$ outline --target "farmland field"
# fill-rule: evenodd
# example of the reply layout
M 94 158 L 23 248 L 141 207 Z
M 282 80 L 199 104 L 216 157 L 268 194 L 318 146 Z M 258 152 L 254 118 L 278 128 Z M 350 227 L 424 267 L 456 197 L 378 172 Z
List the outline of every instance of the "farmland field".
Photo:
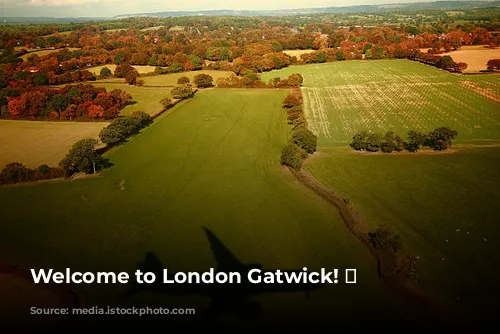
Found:
M 64 48 L 60 48 L 62 49 L 53 49 L 36 51 L 30 52 L 20 57 L 21 59 L 26 60 L 30 57 L 34 55 L 36 55 L 40 57 L 43 56 L 53 53 L 58 52 L 64 49 Z M 70 51 L 72 51 L 79 50 L 79 48 L 65 48 L 67 49 Z
M 282 52 L 292 57 L 294 56 L 300 59 L 301 55 L 314 52 L 318 50 L 311 49 L 307 49 L 309 50 L 285 50 Z
M 230 76 L 234 72 L 226 71 L 204 70 L 197 71 L 193 71 L 159 75 L 147 76 L 141 77 L 140 80 L 143 80 L 145 86 L 163 86 L 172 87 L 177 85 L 177 80 L 181 77 L 188 77 L 192 82 L 195 75 L 201 74 L 207 74 L 213 77 L 215 86 L 217 78 L 225 78 Z M 123 83 L 125 79 L 121 78 L 110 78 L 108 79 L 101 79 L 96 81 L 96 83 Z M 96 73 L 98 74 L 101 68 L 106 66 L 104 66 L 97 68 Z M 114 71 L 115 67 L 107 66 Z M 145 68 L 150 67 L 148 66 L 144 66 Z M 137 68 L 139 66 L 133 66 Z M 152 71 L 154 72 L 154 66 Z
M 311 130 L 319 135 L 319 143 L 324 146 L 337 145 L 345 145 L 352 137 L 354 133 L 365 130 L 376 132 L 394 131 L 404 137 L 409 130 L 428 131 L 441 126 L 448 126 L 458 131 L 458 141 L 477 139 L 489 139 L 500 140 L 500 75 L 485 76 L 486 80 L 482 83 L 483 77 L 463 76 L 449 73 L 420 63 L 403 60 L 389 60 L 387 61 L 353 61 L 291 67 L 283 70 L 267 73 L 262 76 L 265 82 L 274 76 L 285 77 L 295 72 L 301 73 L 304 77 L 303 91 L 305 108 Z M 481 89 L 482 85 L 487 85 L 489 89 Z
M 381 317 L 374 307 L 385 310 L 384 321 L 393 316 L 395 322 L 382 325 L 393 325 L 407 310 L 396 301 L 377 278 L 376 263 L 365 248 L 345 228 L 336 210 L 294 181 L 293 177 L 280 169 L 279 154 L 289 135 L 281 103 L 288 91 L 283 90 L 221 90 L 199 91 L 195 98 L 177 105 L 127 144 L 107 154 L 112 166 L 96 178 L 40 184 L 25 186 L 0 188 L 0 201 L 2 205 L 2 229 L 0 247 L 1 258 L 32 268 L 70 268 L 74 271 L 134 271 L 137 261 L 142 261 L 146 252 L 154 252 L 171 271 L 207 270 L 215 264 L 202 228 L 207 225 L 245 263 L 262 263 L 264 268 L 357 268 L 358 284 L 329 285 L 324 292 L 313 293 L 306 303 L 303 294 L 287 293 L 257 297 L 270 319 L 282 320 L 279 325 L 297 327 L 302 323 L 311 328 L 311 318 L 330 322 L 336 326 L 348 323 L 354 326 L 375 325 Z M 129 301 L 119 301 L 119 295 L 127 288 L 121 285 L 78 285 L 79 290 L 88 294 L 90 304 L 178 307 L 197 307 L 197 316 L 208 304 L 208 299 L 194 296 L 171 297 L 167 295 L 149 294 L 134 297 Z M 249 325 L 262 326 L 266 320 L 253 320 Z M 184 321 L 187 317 L 172 317 L 169 322 Z M 364 322 L 353 322 L 362 313 Z M 26 210 L 25 203 L 30 203 L 30 210 Z
M 90 137 L 97 138 L 100 130 L 109 123 L 103 122 L 60 122 L 5 120 L 0 120 L 0 167 L 11 162 L 20 162 L 28 167 L 35 168 L 44 163 L 55 167 L 65 155 L 73 143 L 80 139 Z
M 217 78 L 225 78 L 230 76 L 234 72 L 226 71 L 202 70 L 198 71 L 193 71 L 162 75 L 145 77 L 140 78 L 145 81 L 145 85 L 152 86 L 173 86 L 177 85 L 177 80 L 181 77 L 188 77 L 192 82 L 195 75 L 201 74 L 207 74 L 213 77 L 215 86 Z
M 448 55 L 452 57 L 455 62 L 464 62 L 468 64 L 467 69 L 463 72 L 468 73 L 480 72 L 487 69 L 487 62 L 492 59 L 500 59 L 500 48 L 493 49 L 482 46 L 464 46 L 459 50 L 453 51 L 439 55 L 441 56 Z
M 95 75 L 95 77 L 99 75 L 102 68 L 106 67 L 111 70 L 113 74 L 115 70 L 117 65 L 111 64 L 107 64 L 109 65 L 104 65 L 93 67 L 91 67 L 86 69 Z M 152 73 L 154 72 L 156 67 L 152 66 L 145 66 L 135 65 L 133 66 L 139 73 L 140 74 L 145 74 Z
M 498 204 L 500 200 L 500 173 L 500 147 L 477 148 L 469 147 L 459 147 L 457 153 L 439 155 L 417 154 L 393 155 L 379 154 L 367 155 L 356 152 L 347 147 L 325 147 L 320 149 L 320 154 L 307 163 L 307 168 L 321 182 L 329 186 L 355 206 L 371 228 L 394 225 L 404 236 L 406 250 L 417 257 L 414 278 L 428 291 L 438 291 L 463 304 L 473 313 L 488 313 L 498 295 L 497 285 L 500 275 L 498 271 L 491 269 L 500 267 L 499 259 L 494 255 L 500 246 L 499 237 L 500 233 Z
M 140 30 L 144 32 L 147 31 L 155 31 L 160 29 L 164 27 L 165 26 L 153 26 L 155 27 L 150 27 L 142 29 Z
M 129 93 L 132 97 L 133 104 L 126 106 L 121 112 L 122 115 L 129 115 L 136 111 L 143 111 L 152 115 L 154 115 L 163 110 L 163 107 L 160 101 L 166 97 L 171 98 L 170 93 L 171 89 L 167 87 L 160 88 L 152 87 L 142 87 L 132 86 L 125 83 L 102 83 L 96 82 L 93 86 L 100 87 L 104 87 L 108 92 L 114 89 L 120 89 Z
M 455 75 L 418 63 L 406 61 L 381 61 L 355 62 L 300 66 L 264 74 L 266 80 L 275 76 L 285 77 L 296 72 L 304 74 L 303 94 L 310 128 L 319 135 L 319 153 L 306 163 L 306 168 L 320 181 L 351 202 L 361 214 L 372 229 L 381 226 L 394 225 L 403 235 L 407 251 L 416 257 L 416 271 L 412 278 L 428 291 L 445 293 L 449 298 L 463 304 L 472 313 L 490 315 L 492 302 L 499 297 L 496 285 L 500 276 L 496 270 L 500 264 L 494 255 L 500 244 L 498 240 L 500 215 L 498 211 L 500 179 L 500 75 Z M 459 135 L 452 151 L 439 154 L 432 152 L 382 154 L 353 151 L 348 145 L 354 133 L 364 130 L 383 133 L 391 129 L 405 138 L 408 130 L 429 131 L 441 126 L 449 126 L 458 131 Z

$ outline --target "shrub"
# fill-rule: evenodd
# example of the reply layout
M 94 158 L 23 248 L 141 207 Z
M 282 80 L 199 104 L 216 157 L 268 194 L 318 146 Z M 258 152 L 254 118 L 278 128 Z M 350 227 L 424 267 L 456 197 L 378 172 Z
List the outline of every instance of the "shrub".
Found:
M 153 123 L 153 118 L 148 114 L 142 111 L 135 111 L 130 117 L 137 122 L 139 129 L 145 128 Z
M 408 133 L 408 138 L 406 144 L 405 142 L 405 147 L 408 151 L 412 152 L 416 152 L 422 146 L 426 143 L 428 137 L 426 134 L 419 132 L 411 130 Z
M 15 162 L 9 164 L 4 167 L 0 174 L 0 184 L 11 184 L 34 181 L 52 179 L 61 177 L 65 174 L 61 169 L 57 168 L 52 168 L 45 164 L 43 164 L 34 170 L 26 167 L 19 163 Z
M 368 135 L 369 134 L 365 131 L 359 133 L 357 133 L 353 136 L 353 140 L 350 146 L 355 150 L 361 151 L 366 149 L 366 139 Z
M 379 134 L 368 134 L 367 138 L 366 139 L 366 151 L 371 152 L 377 152 L 380 150 L 381 144 L 381 135 Z
M 110 146 L 115 145 L 123 141 L 126 137 L 123 133 L 119 128 L 110 124 L 106 127 L 102 129 L 99 135 L 100 140 L 105 144 Z
M 395 149 L 394 143 L 392 142 L 383 141 L 380 147 L 380 148 L 382 152 L 387 153 L 392 153 Z
M 44 164 L 43 164 L 38 167 L 37 171 L 41 176 L 45 176 L 49 174 L 51 169 L 50 168 L 48 165 Z
M 125 77 L 127 73 L 131 72 L 136 71 L 130 64 L 123 63 L 123 64 L 118 65 L 115 69 L 114 73 L 115 77 L 119 78 L 123 78 Z
M 177 81 L 177 84 L 181 85 L 185 84 L 189 84 L 190 83 L 190 79 L 188 77 L 184 76 L 180 77 Z
M 199 74 L 195 76 L 193 80 L 194 84 L 199 88 L 206 88 L 214 86 L 213 83 L 213 77 L 209 76 L 211 75 L 203 74 Z
M 164 108 L 168 108 L 172 103 L 171 99 L 168 97 L 164 97 L 164 98 L 160 100 L 160 102 L 163 106 Z
M 292 94 L 290 94 L 286 96 L 283 102 L 283 107 L 287 108 L 291 108 L 300 105 L 301 103 L 300 99 L 296 96 Z
M 11 184 L 29 181 L 31 179 L 30 170 L 20 163 L 16 162 L 13 162 L 8 164 L 4 167 L 0 173 L 0 182 L 3 184 Z
M 113 74 L 109 68 L 105 67 L 104 67 L 100 70 L 100 74 L 99 77 L 102 78 L 109 78 L 113 76 Z
M 135 85 L 137 82 L 138 72 L 134 70 L 135 71 L 131 71 L 125 74 L 125 78 L 126 82 L 130 85 Z
M 500 71 L 500 59 L 492 59 L 487 62 L 487 69 L 491 71 Z
M 119 143 L 124 141 L 131 136 L 138 133 L 141 129 L 153 123 L 153 120 L 150 115 L 141 111 L 135 111 L 131 116 L 127 117 L 114 119 L 108 126 L 101 130 L 99 137 L 104 144 L 109 145 L 115 145 Z
M 296 73 L 289 76 L 287 80 L 287 84 L 290 86 L 301 86 L 303 82 L 303 78 L 301 74 Z
M 414 143 L 405 142 L 404 144 L 404 148 L 408 151 L 413 153 L 419 151 L 417 150 L 421 147 L 418 144 Z
M 191 98 L 194 94 L 193 90 L 190 86 L 186 85 L 179 85 L 175 87 L 174 87 L 171 92 L 172 97 L 176 98 L 177 99 L 182 99 Z
M 383 139 L 381 143 L 380 148 L 384 153 L 390 153 L 394 151 L 395 149 L 395 141 L 394 132 L 390 131 L 388 132 L 387 132 Z
M 293 143 L 289 143 L 282 149 L 281 154 L 281 164 L 284 165 L 288 166 L 295 169 L 299 169 L 302 165 L 302 158 L 300 149 Z
M 404 147 L 404 142 L 401 137 L 397 136 L 395 136 L 394 143 L 394 150 L 398 152 L 399 152 L 403 151 Z
M 131 118 L 125 117 L 127 118 L 118 118 L 113 120 L 108 126 L 101 130 L 99 137 L 103 143 L 109 145 L 113 145 L 118 144 L 139 131 L 138 126 L 138 121 Z
M 371 242 L 374 247 L 381 250 L 386 251 L 391 251 L 396 252 L 402 250 L 403 246 L 403 239 L 399 232 L 392 226 L 387 227 L 378 228 L 374 231 L 368 233 Z
M 298 146 L 304 150 L 308 153 L 311 154 L 315 152 L 317 147 L 317 136 L 313 134 L 310 130 L 306 129 L 298 129 L 293 132 L 292 137 L 292 141 Z
M 440 127 L 429 133 L 429 134 L 426 140 L 426 146 L 430 147 L 434 150 L 438 150 L 440 151 L 445 150 L 452 146 L 452 142 L 454 138 L 458 135 L 458 132 L 448 127 Z

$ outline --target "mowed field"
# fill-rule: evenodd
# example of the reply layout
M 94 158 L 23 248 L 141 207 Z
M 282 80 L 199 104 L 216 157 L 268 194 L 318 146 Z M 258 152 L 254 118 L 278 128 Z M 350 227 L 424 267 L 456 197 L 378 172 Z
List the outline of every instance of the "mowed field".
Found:
M 164 98 L 171 98 L 170 92 L 172 88 L 166 87 L 141 87 L 129 85 L 121 82 L 113 83 L 105 83 L 95 82 L 93 85 L 97 87 L 104 87 L 109 92 L 115 89 L 119 89 L 128 92 L 132 97 L 132 103 L 124 108 L 121 112 L 122 115 L 129 115 L 136 111 L 142 111 L 151 115 L 155 115 L 163 110 L 163 106 L 160 101 Z
M 405 249 L 416 258 L 415 273 L 410 279 L 427 291 L 439 294 L 444 293 L 450 300 L 454 300 L 466 307 L 469 313 L 492 316 L 492 306 L 500 296 L 497 286 L 500 278 L 500 261 L 496 255 L 500 245 L 500 214 L 497 207 L 500 202 L 500 147 L 476 148 L 472 147 L 462 148 L 455 154 L 408 154 L 402 155 L 360 154 L 347 147 L 325 147 L 320 149 L 319 155 L 307 163 L 306 168 L 319 180 L 350 201 L 365 219 L 371 228 L 393 225 L 401 232 L 405 239 Z
M 102 68 L 106 67 L 111 70 L 113 74 L 117 66 L 118 65 L 113 64 L 106 64 L 108 65 L 104 65 L 93 67 L 87 68 L 87 70 L 94 74 L 96 76 L 100 75 L 100 70 L 101 72 Z M 152 73 L 154 72 L 156 67 L 152 66 L 146 66 L 134 65 L 133 67 L 137 70 L 139 74 L 147 74 Z M 123 80 L 125 79 L 120 79 Z
M 170 271 L 205 271 L 216 265 L 202 227 L 209 227 L 239 259 L 246 263 L 262 263 L 264 269 L 338 268 L 340 272 L 348 268 L 357 268 L 357 284 L 329 284 L 324 291 L 312 292 L 308 301 L 302 293 L 266 294 L 253 299 L 262 302 L 264 317 L 251 320 L 247 326 L 258 328 L 269 324 L 271 318 L 284 327 L 310 329 L 317 320 L 330 323 L 334 326 L 349 324 L 354 327 L 379 324 L 382 314 L 376 310 L 384 310 L 384 325 L 391 325 L 403 320 L 406 309 L 396 301 L 377 278 L 376 263 L 365 248 L 345 228 L 336 210 L 304 188 L 279 166 L 280 152 L 290 133 L 280 105 L 288 90 L 201 90 L 195 97 L 176 106 L 124 146 L 107 154 L 113 166 L 96 178 L 0 188 L 0 202 L 2 206 L 2 228 L 0 250 L 3 260 L 34 268 L 71 269 L 75 271 L 135 271 L 137 262 L 143 260 L 146 252 L 154 252 Z M 119 284 L 76 285 L 77 290 L 87 293 L 91 305 L 112 305 L 178 307 L 195 307 L 197 316 L 169 318 L 168 323 L 187 321 L 192 324 L 198 323 L 210 299 L 193 296 L 172 296 L 150 293 L 123 300 L 118 297 L 128 288 Z M 234 323 L 230 318 L 222 318 L 225 324 Z M 356 321 L 362 314 L 363 322 Z M 214 318 L 216 328 L 219 320 Z
M 36 55 L 40 57 L 53 53 L 58 52 L 64 49 L 65 48 L 60 48 L 62 49 L 53 49 L 36 51 L 30 52 L 20 57 L 21 59 L 26 60 L 31 57 L 31 56 Z M 80 50 L 79 49 L 79 48 L 66 48 L 70 51 Z
M 72 144 L 80 139 L 88 137 L 98 138 L 99 131 L 109 123 L 105 122 L 55 122 L 33 121 L 12 121 L 6 120 L 0 122 L 0 168 L 8 163 L 16 161 L 24 164 L 29 167 L 37 167 L 44 163 L 55 167 L 68 151 Z M 113 83 L 96 81 L 94 85 L 98 87 L 105 87 L 108 92 L 114 89 L 121 89 L 132 95 L 132 103 L 124 108 L 120 113 L 125 116 L 137 111 L 143 111 L 153 116 L 159 113 L 164 109 L 160 101 L 164 98 L 171 98 L 171 86 L 175 85 L 179 77 L 183 75 L 193 78 L 197 73 L 205 73 L 217 78 L 230 75 L 230 72 L 208 71 L 193 72 L 147 77 L 143 78 L 153 87 L 141 87 L 128 85 L 121 79 L 115 79 Z
M 183 72 L 177 73 L 160 75 L 146 76 L 139 78 L 144 81 L 144 86 L 169 87 L 173 87 L 177 85 L 177 82 L 180 77 L 188 77 L 192 83 L 195 76 L 199 74 L 206 74 L 212 76 L 214 80 L 214 86 L 218 78 L 226 78 L 230 76 L 233 72 L 227 71 L 203 70 L 197 71 Z M 124 83 L 124 78 L 111 78 L 109 79 L 105 79 L 97 80 L 95 84 L 99 84 L 100 82 L 107 83 Z M 103 66 L 99 68 L 95 68 L 97 74 L 98 74 Z M 114 72 L 115 67 L 106 66 Z M 154 66 L 153 69 L 151 72 L 154 72 Z
M 318 50 L 311 49 L 308 49 L 304 50 L 285 50 L 282 52 L 292 57 L 294 56 L 300 59 L 301 55 L 311 53 L 316 51 Z
M 406 250 L 416 257 L 415 272 L 412 276 L 414 283 L 430 292 L 441 293 L 461 304 L 471 313 L 492 316 L 492 306 L 499 297 L 497 285 L 500 275 L 497 269 L 500 263 L 495 254 L 500 245 L 500 215 L 498 211 L 500 180 L 500 75 L 480 75 L 468 76 L 451 74 L 422 64 L 406 61 L 371 61 L 367 62 L 349 62 L 295 67 L 265 75 L 285 77 L 294 72 L 303 73 L 305 80 L 303 90 L 307 115 L 311 129 L 319 135 L 319 151 L 305 166 L 317 179 L 351 202 L 372 229 L 381 226 L 394 225 L 404 236 Z M 407 130 L 429 131 L 441 126 L 449 126 L 458 131 L 459 135 L 451 152 L 437 153 L 430 152 L 386 154 L 379 153 L 371 154 L 353 151 L 348 145 L 354 133 L 364 130 L 382 133 L 391 130 L 406 138 Z
M 441 126 L 448 126 L 458 131 L 459 135 L 456 141 L 465 141 L 475 139 L 500 139 L 500 75 L 476 76 L 463 76 L 449 73 L 420 63 L 403 60 L 389 60 L 385 61 L 354 61 L 290 67 L 283 70 L 270 72 L 261 76 L 265 82 L 274 77 L 285 77 L 299 71 L 304 77 L 303 91 L 305 107 L 311 130 L 319 135 L 319 143 L 324 146 L 343 145 L 349 142 L 354 134 L 363 130 L 377 132 L 394 131 L 405 138 L 408 130 L 429 131 Z
M 479 72 L 483 70 L 487 70 L 487 62 L 492 59 L 500 59 L 500 48 L 493 49 L 482 46 L 464 46 L 459 50 L 458 50 L 442 54 L 440 56 L 448 55 L 452 57 L 455 62 L 464 62 L 468 64 L 467 69 L 463 72 L 468 73 L 475 73 Z
M 83 138 L 98 138 L 99 131 L 109 123 L 103 122 L 52 122 L 36 121 L 0 120 L 0 168 L 8 163 L 15 162 L 20 162 L 28 167 L 35 168 L 42 164 L 47 164 L 50 166 L 57 166 L 59 162 L 65 155 L 73 143 Z

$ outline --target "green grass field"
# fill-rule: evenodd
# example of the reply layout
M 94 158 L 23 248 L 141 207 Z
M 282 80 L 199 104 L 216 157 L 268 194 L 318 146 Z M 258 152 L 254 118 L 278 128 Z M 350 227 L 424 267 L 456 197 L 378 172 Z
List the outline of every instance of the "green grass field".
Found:
M 303 93 L 305 106 L 311 130 L 319 135 L 319 141 L 322 146 L 343 145 L 349 142 L 354 134 L 363 130 L 377 132 L 394 131 L 405 138 L 408 130 L 429 131 L 441 126 L 449 126 L 459 132 L 458 141 L 467 141 L 473 139 L 494 139 L 500 142 L 500 76 L 463 76 L 446 72 L 420 63 L 403 60 L 387 60 L 385 61 L 354 61 L 290 67 L 282 70 L 263 74 L 262 78 L 266 82 L 271 78 L 278 76 L 284 78 L 293 73 L 299 72 L 304 76 Z
M 57 166 L 59 162 L 65 155 L 73 143 L 80 139 L 88 137 L 97 138 L 99 133 L 108 123 L 104 122 L 56 122 L 34 121 L 6 120 L 0 120 L 0 168 L 6 164 L 12 162 L 19 162 L 29 167 L 34 168 L 44 163 L 53 166 Z
M 34 55 L 36 55 L 40 57 L 48 55 L 52 53 L 58 52 L 62 50 L 63 49 L 53 49 L 49 50 L 45 50 L 37 51 L 30 52 L 20 57 L 22 59 L 26 61 L 26 60 Z M 79 49 L 79 48 L 66 48 L 70 51 L 80 50 Z
M 420 285 L 431 291 L 444 292 L 451 299 L 458 299 L 473 310 L 484 312 L 485 300 L 491 301 L 498 297 L 496 287 L 499 277 L 492 269 L 499 266 L 500 262 L 495 255 L 500 244 L 498 238 L 500 234 L 498 204 L 500 200 L 498 189 L 500 185 L 500 147 L 458 149 L 458 153 L 435 155 L 369 155 L 357 153 L 348 148 L 321 148 L 319 156 L 308 162 L 307 167 L 316 178 L 350 200 L 371 227 L 394 225 L 404 235 L 406 250 L 419 258 L 416 262 L 416 274 Z
M 284 77 L 297 72 L 304 75 L 303 91 L 305 102 L 305 109 L 311 129 L 319 135 L 319 155 L 307 162 L 306 168 L 319 180 L 350 201 L 366 220 L 370 227 L 393 225 L 403 233 L 407 250 L 419 258 L 416 262 L 417 283 L 429 291 L 445 293 L 449 299 L 462 303 L 472 312 L 490 312 L 487 308 L 498 296 L 496 285 L 499 277 L 493 269 L 500 264 L 494 255 L 500 244 L 498 240 L 500 215 L 498 211 L 500 179 L 500 99 L 500 75 L 483 75 L 467 76 L 452 74 L 416 62 L 392 61 L 355 61 L 293 67 L 263 75 L 265 81 L 276 76 Z M 415 154 L 403 153 L 387 155 L 382 153 L 370 154 L 353 151 L 348 145 L 354 133 L 364 130 L 382 133 L 391 130 L 405 137 L 409 129 L 428 131 L 441 126 L 450 126 L 459 132 L 453 152 L 441 154 L 422 152 Z
M 297 183 L 279 164 L 280 151 L 290 134 L 280 105 L 287 92 L 283 90 L 221 90 L 199 91 L 195 98 L 176 106 L 124 146 L 110 152 L 107 156 L 114 165 L 96 178 L 0 188 L 0 202 L 2 206 L 2 240 L 0 250 L 3 259 L 29 267 L 63 269 L 67 267 L 80 271 L 134 271 L 136 262 L 142 260 L 147 251 L 155 252 L 169 270 L 178 271 L 207 270 L 215 265 L 202 226 L 208 226 L 243 262 L 262 263 L 265 269 L 322 268 L 357 269 L 357 284 L 329 285 L 324 292 L 312 292 L 310 301 L 305 302 L 304 294 L 288 293 L 258 297 L 268 315 L 283 319 L 288 316 L 279 310 L 294 310 L 294 319 L 286 319 L 287 325 L 303 322 L 310 326 L 310 320 L 325 310 L 331 310 L 331 320 L 343 323 L 354 321 L 362 314 L 365 321 L 377 320 L 374 306 L 383 308 L 397 320 L 405 310 L 382 285 L 377 277 L 376 264 L 366 249 L 345 228 L 336 210 Z M 162 295 L 148 294 L 130 299 L 130 305 L 191 307 L 208 305 L 208 299 L 193 297 L 170 297 Z M 127 288 L 119 285 L 94 285 L 79 285 L 78 290 L 89 293 L 89 303 L 124 304 L 116 299 Z M 258 319 L 252 324 L 259 326 Z M 187 319 L 180 317 L 171 321 Z
M 132 86 L 125 83 L 98 83 L 93 84 L 97 87 L 105 87 L 108 92 L 114 89 L 120 89 L 129 93 L 132 97 L 133 104 L 126 106 L 121 112 L 122 115 L 129 115 L 136 111 L 143 111 L 152 115 L 154 115 L 163 110 L 163 107 L 160 101 L 164 98 L 167 97 L 171 98 L 170 92 L 172 88 L 165 87 L 161 88 L 153 87 L 144 87 Z
M 228 71 L 202 70 L 197 71 L 184 72 L 169 74 L 161 75 L 145 76 L 140 78 L 140 80 L 143 80 L 145 86 L 163 86 L 172 87 L 176 85 L 179 78 L 182 77 L 188 77 L 192 82 L 195 75 L 201 74 L 208 74 L 214 78 L 214 86 L 218 78 L 224 77 L 229 77 L 232 72 Z M 101 82 L 108 83 L 123 83 L 125 79 L 119 78 L 112 78 L 108 79 L 101 79 L 96 81 L 96 85 Z M 154 72 L 154 66 L 152 71 L 149 71 L 150 66 L 144 66 L 143 73 L 149 73 L 145 71 Z M 104 66 L 94 68 L 97 75 L 99 73 L 101 68 L 105 66 Z M 115 65 L 106 66 L 113 71 L 114 71 Z M 139 66 L 133 66 L 137 68 Z
M 214 85 L 216 84 L 216 80 L 221 77 L 225 78 L 230 76 L 232 72 L 228 71 L 201 70 L 200 71 L 196 71 L 176 73 L 172 74 L 153 76 L 146 77 L 140 78 L 145 81 L 145 85 L 152 86 L 173 86 L 177 85 L 177 80 L 181 77 L 188 77 L 192 82 L 195 75 L 202 74 L 207 74 L 213 77 L 214 81 Z
M 112 64 L 107 64 L 109 65 L 104 65 L 87 68 L 87 70 L 94 74 L 96 76 L 100 75 L 100 72 L 102 68 L 106 67 L 111 70 L 113 74 L 117 66 L 117 65 Z M 152 66 L 146 66 L 134 65 L 133 67 L 137 70 L 139 74 L 147 74 L 152 73 L 154 72 L 156 67 Z M 124 79 L 120 79 L 118 80 L 124 81 Z

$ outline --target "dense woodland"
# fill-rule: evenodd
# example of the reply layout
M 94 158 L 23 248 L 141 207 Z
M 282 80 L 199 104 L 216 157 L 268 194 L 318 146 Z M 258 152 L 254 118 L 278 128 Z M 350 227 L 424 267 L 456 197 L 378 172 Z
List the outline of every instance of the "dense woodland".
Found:
M 72 24 L 2 25 L 0 46 L 3 50 L 0 59 L 0 116 L 15 118 L 44 116 L 53 118 L 72 119 L 82 116 L 112 118 L 127 99 L 104 103 L 99 100 L 66 101 L 53 109 L 55 89 L 41 88 L 47 86 L 97 80 L 87 68 L 98 65 L 115 64 L 130 68 L 130 65 L 148 65 L 157 67 L 156 74 L 170 73 L 203 69 L 232 70 L 235 76 L 218 84 L 223 87 L 280 87 L 288 84 L 279 82 L 261 83 L 259 73 L 295 64 L 318 63 L 356 59 L 378 59 L 405 58 L 426 63 L 453 72 L 462 72 L 468 65 L 464 63 L 456 63 L 450 56 L 440 57 L 439 53 L 460 48 L 465 45 L 488 45 L 493 48 L 500 44 L 500 11 L 497 7 L 450 12 L 431 10 L 368 14 L 333 14 L 281 17 L 206 17 L 142 18 Z M 128 70 L 121 74 L 115 72 L 116 77 L 123 77 L 130 84 L 140 84 L 137 72 Z M 299 57 L 286 55 L 282 50 L 314 50 Z M 56 52 L 39 56 L 28 52 L 46 49 Z M 498 71 L 498 63 L 492 62 L 489 68 Z M 44 107 L 35 112 L 34 105 Z M 68 88 L 59 89 L 63 96 Z

